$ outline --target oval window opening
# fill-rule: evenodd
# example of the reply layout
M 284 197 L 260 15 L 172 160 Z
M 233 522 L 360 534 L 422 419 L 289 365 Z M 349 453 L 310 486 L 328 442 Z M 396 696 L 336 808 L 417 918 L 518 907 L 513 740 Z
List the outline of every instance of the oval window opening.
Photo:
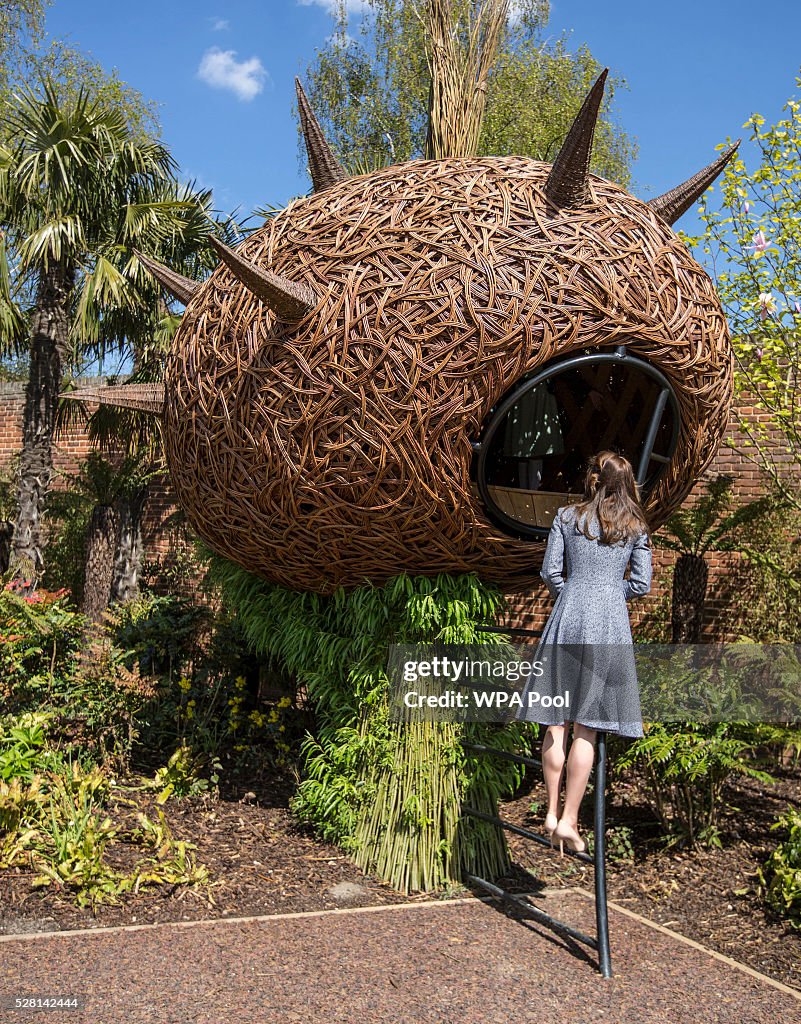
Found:
M 679 415 L 675 395 L 666 377 L 644 360 L 617 352 L 577 356 L 543 370 L 515 389 L 496 405 L 486 425 L 474 467 L 476 486 L 491 518 L 507 532 L 520 537 L 546 536 L 558 507 L 581 500 L 587 461 L 600 450 L 610 449 L 626 456 L 631 461 L 644 498 L 655 484 L 673 455 L 678 437 Z

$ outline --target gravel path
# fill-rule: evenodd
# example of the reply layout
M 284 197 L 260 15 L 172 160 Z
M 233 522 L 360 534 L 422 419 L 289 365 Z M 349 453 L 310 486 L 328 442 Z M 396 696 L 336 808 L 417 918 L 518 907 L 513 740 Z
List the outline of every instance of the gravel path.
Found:
M 714 957 L 610 906 L 614 979 L 600 978 L 592 954 L 496 903 L 467 899 L 303 914 L 248 920 L 221 920 L 75 933 L 0 938 L 0 1000 L 13 995 L 82 995 L 84 1010 L 4 1011 L 0 1018 L 9 1024 L 223 1024 L 278 1024 L 320 1022 L 415 1024 L 505 1024 L 536 1021 L 545 1024 L 757 1024 L 801 1024 L 801 996 Z M 537 895 L 538 907 L 591 933 L 594 929 L 592 900 L 574 890 Z

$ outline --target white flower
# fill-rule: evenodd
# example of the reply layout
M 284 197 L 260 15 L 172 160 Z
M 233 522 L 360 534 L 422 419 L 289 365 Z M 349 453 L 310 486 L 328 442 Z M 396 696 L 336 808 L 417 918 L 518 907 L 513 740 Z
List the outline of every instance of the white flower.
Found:
M 774 313 L 776 310 L 776 301 L 771 292 L 760 292 L 758 299 L 760 317 L 762 320 L 766 319 L 769 313 Z

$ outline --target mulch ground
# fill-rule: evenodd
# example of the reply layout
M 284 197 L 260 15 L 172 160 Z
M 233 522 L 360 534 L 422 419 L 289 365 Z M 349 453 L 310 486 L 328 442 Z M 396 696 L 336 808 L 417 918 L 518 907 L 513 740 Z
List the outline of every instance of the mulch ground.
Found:
M 691 853 L 664 851 L 656 841 L 657 827 L 642 793 L 635 783 L 614 782 L 607 817 L 611 841 L 610 855 L 614 856 L 614 832 L 622 826 L 633 829 L 634 861 L 609 859 L 608 896 L 623 906 L 801 991 L 801 936 L 767 908 L 757 892 L 757 872 L 776 845 L 777 837 L 769 828 L 788 806 L 801 806 L 801 772 L 797 770 L 771 770 L 777 782 L 768 791 L 762 783 L 746 780 L 728 789 L 726 800 L 734 807 L 723 815 L 720 849 L 701 849 Z M 513 862 L 550 886 L 579 886 L 591 890 L 593 883 L 592 868 L 568 857 L 563 860 L 533 843 L 509 833 L 508 838 Z M 544 801 L 544 791 L 538 786 L 527 796 L 504 805 L 500 816 L 533 829 L 541 828 L 542 813 L 529 814 L 531 804 Z M 509 889 L 530 890 L 528 878 L 517 870 L 505 883 Z M 590 832 L 592 825 L 589 817 L 583 827 Z M 589 798 L 584 809 L 591 814 Z
M 165 886 L 127 898 L 123 906 L 101 906 L 94 912 L 74 906 L 66 892 L 30 890 L 31 873 L 22 869 L 0 872 L 0 934 L 7 935 L 121 925 L 194 920 L 428 902 L 430 894 L 404 896 L 379 880 L 364 874 L 336 847 L 318 840 L 311 830 L 295 822 L 287 806 L 295 780 L 276 777 L 267 782 L 225 789 L 219 799 L 201 797 L 169 801 L 163 808 L 174 837 L 195 843 L 197 859 L 208 868 L 214 883 L 207 891 Z M 739 808 L 724 817 L 723 848 L 688 854 L 660 850 L 653 841 L 654 824 L 642 794 L 631 784 L 614 782 L 607 819 L 612 837 L 621 825 L 633 828 L 634 860 L 610 860 L 609 897 L 623 906 L 801 991 L 801 936 L 767 911 L 757 894 L 755 874 L 776 842 L 769 826 L 788 804 L 801 804 L 801 771 L 784 770 L 766 796 L 763 786 L 748 781 L 729 792 L 728 799 Z M 592 889 L 592 868 L 507 833 L 515 869 L 501 884 L 518 891 L 532 892 L 541 886 Z M 501 816 L 534 829 L 541 828 L 541 811 L 530 812 L 544 797 L 539 784 L 501 807 Z M 137 797 L 138 807 L 155 819 L 158 812 L 152 796 Z M 114 818 L 134 825 L 135 809 L 119 806 Z M 135 850 L 120 847 L 115 855 L 121 868 L 133 858 Z M 612 932 L 613 957 L 621 940 L 615 923 Z M 407 915 L 392 921 L 397 930 L 413 919 Z M 468 893 L 457 886 L 447 896 Z
M 113 820 L 134 829 L 139 810 L 155 821 L 162 810 L 175 840 L 193 842 L 195 859 L 207 867 L 213 884 L 207 889 L 165 886 L 143 890 L 135 897 L 126 896 L 123 906 L 101 905 L 93 910 L 76 906 L 66 894 L 51 890 L 31 890 L 30 882 L 35 873 L 22 868 L 0 872 L 0 934 L 201 919 L 331 909 L 338 907 L 429 900 L 431 895 L 405 896 L 377 879 L 364 875 L 338 847 L 318 840 L 311 829 L 296 822 L 287 807 L 295 784 L 289 777 L 276 776 L 262 787 L 249 780 L 246 787 L 223 789 L 220 800 L 206 796 L 172 799 L 160 807 L 152 794 L 136 793 L 136 808 L 110 803 Z M 110 849 L 109 862 L 119 870 L 129 869 L 142 850 L 118 843 Z
M 17 992 L 81 997 L 83 1006 L 77 1011 L 8 1012 L 7 1020 L 19 1024 L 48 1020 L 56 1024 L 214 1024 L 227 1020 L 261 1024 L 336 1022 L 375 1024 L 507 1024 L 511 1021 L 563 1024 L 698 1024 L 800 1024 L 801 999 L 612 908 L 611 922 L 615 938 L 615 976 L 602 980 L 583 949 L 524 917 L 477 899 L 245 921 L 200 922 L 196 924 L 0 940 L 0 1001 Z M 546 909 L 588 931 L 592 926 L 592 901 L 576 891 L 545 894 L 537 900 Z

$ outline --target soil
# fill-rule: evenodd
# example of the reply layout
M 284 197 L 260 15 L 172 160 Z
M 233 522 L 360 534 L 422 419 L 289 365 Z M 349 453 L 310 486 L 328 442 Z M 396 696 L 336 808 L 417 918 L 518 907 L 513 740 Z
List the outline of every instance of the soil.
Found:
M 166 885 L 127 896 L 121 906 L 76 907 L 66 891 L 31 889 L 32 871 L 22 868 L 0 872 L 0 935 L 327 909 L 342 907 L 429 901 L 432 894 L 403 895 L 378 879 L 362 873 L 338 847 L 318 840 L 311 829 L 295 821 L 288 806 L 296 782 L 292 776 L 276 776 L 262 782 L 227 786 L 218 795 L 169 800 L 162 808 L 174 838 L 196 844 L 195 858 L 208 868 L 213 885 L 201 890 Z M 777 842 L 769 827 L 788 805 L 801 806 L 801 768 L 775 770 L 776 784 L 767 790 L 762 784 L 746 780 L 730 788 L 725 799 L 737 808 L 724 814 L 721 848 L 687 852 L 665 850 L 657 844 L 655 822 L 637 782 L 614 779 L 609 796 L 607 821 L 609 840 L 608 894 L 611 900 L 801 991 L 801 936 L 767 909 L 758 895 L 756 873 Z M 514 870 L 498 884 L 515 891 L 535 892 L 544 885 L 593 889 L 592 867 L 555 853 L 512 833 L 507 833 Z M 543 790 L 537 780 L 524 784 L 517 798 L 501 804 L 501 817 L 536 831 L 541 830 Z M 110 809 L 114 820 L 135 827 L 138 810 L 157 820 L 159 809 L 152 794 L 130 793 L 134 806 L 121 803 Z M 115 844 L 114 866 L 127 867 L 141 852 L 123 844 Z M 621 837 L 629 828 L 633 859 L 619 859 L 627 851 Z M 469 894 L 468 890 L 456 885 L 442 897 Z M 591 831 L 590 819 L 582 823 L 583 832 Z
M 666 850 L 658 841 L 658 825 L 636 780 L 613 780 L 607 806 L 608 853 L 607 888 L 608 899 L 801 991 L 801 935 L 770 910 L 759 896 L 757 873 L 778 842 L 770 827 L 789 806 L 801 807 L 801 769 L 773 769 L 775 785 L 768 787 L 749 778 L 729 787 L 723 796 L 730 807 L 723 814 L 720 847 L 687 852 Z M 503 884 L 511 890 L 530 889 L 525 870 L 547 885 L 578 886 L 592 891 L 594 877 L 592 867 L 569 857 L 562 860 L 549 850 L 509 832 L 509 845 L 515 869 Z M 501 816 L 537 832 L 545 810 L 529 813 L 533 803 L 542 807 L 544 790 L 537 785 L 529 795 L 502 805 Z M 632 860 L 619 857 L 624 851 L 615 840 L 621 829 L 631 829 Z M 581 832 L 591 832 L 592 822 L 588 816 Z M 591 799 L 586 799 L 584 811 L 591 813 Z

